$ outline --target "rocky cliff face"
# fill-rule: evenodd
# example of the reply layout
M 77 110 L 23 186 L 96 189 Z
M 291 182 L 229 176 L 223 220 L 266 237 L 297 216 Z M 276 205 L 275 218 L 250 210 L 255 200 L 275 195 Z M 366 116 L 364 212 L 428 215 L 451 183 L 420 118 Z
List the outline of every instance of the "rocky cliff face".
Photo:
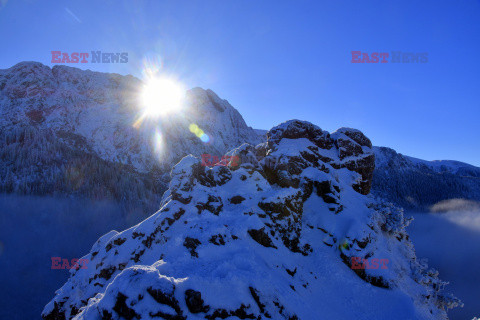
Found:
M 14 192 L 28 194 L 70 194 L 130 201 L 142 201 L 158 205 L 158 197 L 165 189 L 171 167 L 187 154 L 199 155 L 205 153 L 222 156 L 227 150 L 245 142 L 258 143 L 260 138 L 245 122 L 239 113 L 225 100 L 220 99 L 213 91 L 196 88 L 187 92 L 187 105 L 182 112 L 163 119 L 144 121 L 141 126 L 133 127 L 141 112 L 138 106 L 137 99 L 142 82 L 134 77 L 86 71 L 64 66 L 55 66 L 51 69 L 37 62 L 23 62 L 0 72 L 0 192 Z M 209 136 L 208 143 L 203 142 L 188 129 L 193 123 Z
M 435 204 L 447 199 L 459 199 L 480 201 L 480 168 L 462 162 L 445 160 L 437 161 L 427 161 L 403 155 L 390 148 L 382 147 L 374 147 L 376 170 L 374 171 L 372 193 L 405 208 L 419 211 L 429 211 Z
M 370 141 L 358 130 L 343 128 L 331 134 L 307 122 L 292 120 L 273 128 L 267 134 L 268 140 L 255 146 L 245 143 L 228 153 L 239 158 L 239 164 L 204 166 L 199 158 L 187 155 L 172 169 L 170 185 L 163 198 L 160 210 L 141 223 L 120 233 L 113 231 L 100 238 L 84 258 L 90 261 L 85 269 L 71 270 L 71 277 L 44 309 L 43 319 L 224 319 L 228 318 L 251 319 L 354 319 L 375 317 L 382 319 L 446 319 L 445 309 L 459 304 L 457 300 L 442 293 L 444 283 L 437 279 L 437 274 L 418 261 L 405 229 L 408 223 L 401 210 L 375 201 L 368 196 L 374 164 Z M 378 261 L 384 261 L 379 269 Z

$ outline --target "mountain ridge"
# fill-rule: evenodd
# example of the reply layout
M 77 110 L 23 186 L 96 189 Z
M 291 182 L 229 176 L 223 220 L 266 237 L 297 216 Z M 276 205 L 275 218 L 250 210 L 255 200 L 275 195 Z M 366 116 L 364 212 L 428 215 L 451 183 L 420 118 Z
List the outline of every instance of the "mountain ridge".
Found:
M 436 204 L 446 200 L 457 199 L 480 201 L 480 168 L 462 162 L 450 160 L 443 160 L 429 161 L 403 155 L 390 148 L 384 147 L 374 147 L 376 162 L 376 168 L 374 172 L 372 193 L 407 209 L 421 211 L 429 211 Z
M 257 143 L 260 137 L 245 122 L 239 112 L 225 100 L 219 98 L 213 91 L 196 88 L 187 91 L 185 111 L 157 120 L 146 119 L 140 126 L 133 127 L 141 116 L 138 97 L 142 82 L 134 77 L 103 73 L 57 65 L 51 68 L 36 62 L 22 62 L 8 69 L 0 70 L 0 145 L 2 150 L 0 160 L 0 191 L 28 194 L 77 194 L 81 196 L 106 198 L 120 201 L 137 202 L 136 197 L 151 210 L 158 204 L 158 197 L 166 188 L 170 168 L 189 152 L 198 156 L 204 153 L 222 156 L 226 150 L 244 142 Z M 194 124 L 209 136 L 208 144 L 203 142 L 188 129 Z M 94 172 L 99 179 L 93 180 Z
M 238 111 L 225 100 L 220 98 L 210 89 L 193 88 L 186 93 L 187 99 L 186 108 L 180 113 L 155 121 L 147 119 L 139 126 L 134 127 L 140 116 L 138 97 L 142 81 L 130 75 L 125 76 L 78 69 L 70 66 L 56 65 L 51 68 L 38 62 L 22 62 L 0 72 L 0 192 L 13 192 L 23 194 L 74 195 L 120 201 L 146 207 L 146 213 L 157 208 L 159 195 L 167 188 L 170 168 L 184 156 L 191 153 L 195 155 L 208 154 L 221 158 L 227 151 L 245 142 L 255 145 L 266 138 L 267 130 L 253 129 L 247 125 Z M 407 209 L 427 211 L 437 202 L 453 198 L 480 201 L 480 170 L 476 167 L 451 160 L 430 162 L 402 155 L 384 147 L 374 147 L 377 168 L 374 172 L 372 193 Z M 192 124 L 206 134 L 207 144 L 189 130 Z
M 244 319 L 316 319 L 320 314 L 328 318 L 368 318 L 372 315 L 392 319 L 447 319 L 446 309 L 461 305 L 458 300 L 442 292 L 445 283 L 438 279 L 436 272 L 417 260 L 405 229 L 409 222 L 402 210 L 369 197 L 374 161 L 370 140 L 357 130 L 342 128 L 331 134 L 306 121 L 290 120 L 271 129 L 267 134 L 267 141 L 254 146 L 245 143 L 227 153 L 240 158 L 240 164 L 204 166 L 198 158 L 186 156 L 172 169 L 170 185 L 163 197 L 160 210 L 139 224 L 121 232 L 112 231 L 99 239 L 84 258 L 90 261 L 88 269 L 71 270 L 71 277 L 45 308 L 42 317 L 47 320 L 56 319 L 214 319 L 230 317 Z M 354 259 L 387 260 L 388 268 L 355 268 Z

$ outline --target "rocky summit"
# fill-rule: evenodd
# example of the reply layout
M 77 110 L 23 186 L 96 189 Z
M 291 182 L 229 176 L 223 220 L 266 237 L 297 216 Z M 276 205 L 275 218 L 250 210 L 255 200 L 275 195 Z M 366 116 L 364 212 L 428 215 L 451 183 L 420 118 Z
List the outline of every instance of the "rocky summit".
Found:
M 71 270 L 71 276 L 42 312 L 43 319 L 327 319 L 447 319 L 446 310 L 460 304 L 457 299 L 443 292 L 444 282 L 438 279 L 436 272 L 417 259 L 405 228 L 409 222 L 398 208 L 376 201 L 369 195 L 374 167 L 374 157 L 370 140 L 358 130 L 343 128 L 331 134 L 308 122 L 292 120 L 275 127 L 267 133 L 267 141 L 257 145 L 243 144 L 227 153 L 240 159 L 236 165 L 222 164 L 207 167 L 195 156 L 186 156 L 172 168 L 170 184 L 162 199 L 161 209 L 142 222 L 122 232 L 111 231 L 99 239 L 84 258 L 89 261 L 86 269 Z

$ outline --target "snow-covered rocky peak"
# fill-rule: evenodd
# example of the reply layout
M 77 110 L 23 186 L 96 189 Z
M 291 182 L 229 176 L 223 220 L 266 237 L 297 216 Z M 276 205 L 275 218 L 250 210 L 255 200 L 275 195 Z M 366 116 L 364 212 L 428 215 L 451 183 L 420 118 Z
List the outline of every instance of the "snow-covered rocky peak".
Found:
M 184 113 L 189 120 L 189 124 L 194 123 L 198 125 L 208 136 L 209 140 L 206 146 L 217 148 L 217 152 L 223 153 L 245 142 L 253 144 L 257 144 L 261 142 L 261 138 L 252 128 L 247 125 L 239 112 L 226 100 L 219 98 L 218 95 L 209 89 L 205 90 L 197 87 L 187 91 L 187 97 L 188 105 Z M 186 150 L 187 154 L 193 152 Z
M 96 187 L 101 188 L 117 200 L 121 200 L 131 192 L 117 182 L 128 174 L 131 186 L 135 184 L 140 194 L 155 193 L 162 189 L 162 184 L 168 180 L 168 173 L 173 165 L 187 154 L 199 155 L 206 153 L 221 157 L 228 150 L 245 142 L 257 144 L 261 138 L 252 128 L 248 127 L 239 112 L 226 101 L 219 98 L 213 91 L 196 88 L 188 91 L 185 108 L 164 118 L 139 120 L 143 112 L 138 103 L 143 81 L 131 76 L 96 72 L 58 65 L 51 68 L 37 62 L 22 62 L 8 69 L 0 70 L 0 191 L 43 194 L 48 193 L 77 193 L 85 195 Z M 65 181 L 69 181 L 72 169 L 82 180 L 82 187 L 65 185 Z M 192 125 L 202 131 L 207 139 L 201 139 L 191 129 Z M 94 182 L 90 176 L 114 170 Z M 102 184 L 105 179 L 118 179 L 112 186 Z M 135 174 L 144 176 L 136 179 Z M 151 200 L 158 204 L 158 199 Z
M 408 222 L 401 210 L 372 200 L 368 195 L 374 160 L 368 139 L 359 130 L 343 129 L 331 134 L 307 122 L 292 120 L 271 129 L 267 134 L 269 140 L 256 146 L 244 144 L 230 151 L 232 161 L 208 167 L 198 157 L 186 156 L 171 170 L 170 187 L 163 197 L 161 209 L 138 225 L 119 233 L 112 232 L 101 238 L 83 258 L 90 260 L 86 269 L 71 270 L 70 278 L 43 311 L 43 319 L 360 319 L 446 319 L 445 309 L 458 305 L 458 301 L 441 293 L 444 283 L 438 280 L 436 272 L 417 260 L 405 229 Z
M 73 145 L 80 140 L 84 141 L 83 149 L 89 149 L 104 160 L 118 162 L 132 166 L 137 170 L 146 172 L 158 165 L 158 159 L 152 147 L 155 142 L 153 128 L 161 128 L 161 134 L 169 138 L 164 140 L 166 157 L 160 165 L 169 168 L 186 154 L 201 152 L 223 152 L 243 142 L 258 143 L 259 136 L 247 125 L 239 113 L 225 100 L 220 99 L 213 91 L 196 88 L 187 92 L 188 102 L 185 111 L 157 121 L 146 121 L 142 128 L 134 130 L 133 126 L 142 111 L 138 105 L 138 96 L 141 89 L 141 81 L 133 77 L 89 71 L 66 66 L 55 66 L 51 69 L 37 62 L 22 62 L 9 69 L 0 70 L 0 111 L 2 128 L 13 126 L 30 126 L 53 129 Z M 188 128 L 193 122 L 209 136 L 208 144 L 199 140 Z
M 294 153 L 299 152 L 304 158 L 312 157 L 317 161 L 329 164 L 335 169 L 339 169 L 344 167 L 359 174 L 352 186 L 357 191 L 365 195 L 370 192 L 371 184 L 371 180 L 374 168 L 374 157 L 371 147 L 371 141 L 358 130 L 347 128 L 340 128 L 331 135 L 327 132 L 312 124 L 303 122 L 298 120 L 290 120 L 274 128 L 267 133 L 269 147 L 274 153 L 279 148 L 286 146 L 285 150 L 289 150 L 293 147 Z M 292 172 L 292 165 L 288 162 L 285 167 L 286 171 Z M 296 154 L 290 161 L 296 162 Z M 307 143 L 306 147 L 302 143 Z M 303 148 L 301 151 L 297 148 Z M 279 153 L 283 153 L 283 149 Z

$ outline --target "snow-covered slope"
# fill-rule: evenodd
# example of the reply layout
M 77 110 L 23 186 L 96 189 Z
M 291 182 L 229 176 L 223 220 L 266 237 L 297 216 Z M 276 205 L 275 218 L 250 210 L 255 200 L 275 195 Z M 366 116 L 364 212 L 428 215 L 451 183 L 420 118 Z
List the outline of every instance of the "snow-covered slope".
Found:
M 390 148 L 382 147 L 374 147 L 376 169 L 374 170 L 372 193 L 406 208 L 420 210 L 427 210 L 435 204 L 443 200 L 458 198 L 480 201 L 480 168 L 462 162 L 446 160 L 438 161 L 427 161 L 403 155 Z
M 252 128 L 248 127 L 238 111 L 225 100 L 220 99 L 213 91 L 197 88 L 187 91 L 186 105 L 183 111 L 162 119 L 137 122 L 142 112 L 137 103 L 142 82 L 131 76 L 93 72 L 60 65 L 51 68 L 36 62 L 23 62 L 0 72 L 0 191 L 34 194 L 77 193 L 84 195 L 120 200 L 141 198 L 158 204 L 158 195 L 164 190 L 170 168 L 186 154 L 198 155 L 205 153 L 221 156 L 228 150 L 244 142 L 259 143 L 259 137 Z M 193 124 L 209 136 L 208 143 L 202 142 L 189 128 Z
M 331 134 L 307 122 L 291 120 L 268 131 L 268 141 L 255 146 L 244 144 L 229 153 L 240 157 L 240 165 L 204 167 L 194 155 L 185 157 L 172 169 L 170 187 L 163 197 L 161 209 L 139 224 L 120 233 L 113 231 L 100 238 L 85 257 L 90 261 L 86 269 L 72 270 L 70 278 L 44 310 L 43 319 L 323 319 L 446 319 L 445 308 L 457 305 L 458 301 L 442 293 L 443 285 L 436 273 L 417 261 L 404 227 L 408 224 L 401 210 L 375 201 L 369 195 L 374 159 L 370 140 L 357 130 L 343 128 Z M 357 256 L 378 263 L 378 259 L 389 259 L 383 268 L 353 269 L 352 262 Z

